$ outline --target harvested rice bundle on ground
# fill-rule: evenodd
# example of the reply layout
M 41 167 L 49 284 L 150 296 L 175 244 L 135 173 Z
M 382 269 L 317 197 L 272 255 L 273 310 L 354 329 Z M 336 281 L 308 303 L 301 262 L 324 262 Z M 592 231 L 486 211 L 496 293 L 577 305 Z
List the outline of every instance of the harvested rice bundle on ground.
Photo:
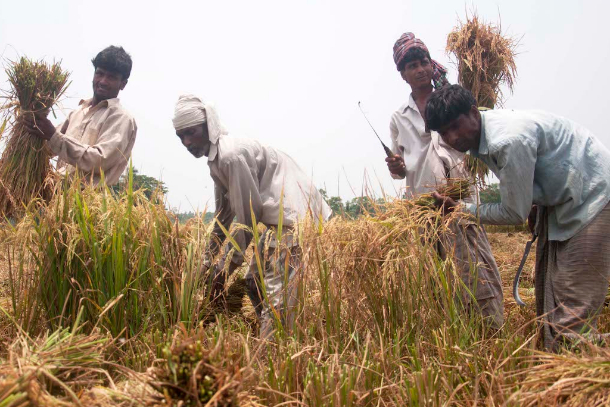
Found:
M 464 23 L 460 21 L 458 26 L 448 36 L 446 51 L 454 55 L 458 70 L 458 82 L 465 88 L 471 91 L 477 101 L 479 107 L 492 109 L 497 103 L 502 104 L 502 92 L 500 87 L 505 84 L 512 93 L 516 74 L 515 53 L 518 41 L 513 38 L 502 35 L 501 26 L 481 21 L 475 13 Z M 466 164 L 472 174 L 477 176 L 480 181 L 488 174 L 488 168 L 481 162 L 469 155 Z
M 516 401 L 517 405 L 526 406 L 553 405 L 572 406 L 606 406 L 610 404 L 610 351 L 605 348 L 592 346 L 580 354 L 568 353 L 558 355 L 556 354 L 541 353 L 530 358 L 531 365 L 512 374 L 520 378 L 521 389 L 514 393 L 509 401 Z
M 0 196 L 0 215 L 12 216 L 18 213 L 23 205 L 36 198 L 49 199 L 50 188 L 45 188 L 45 180 L 50 170 L 49 154 L 45 141 L 36 136 L 29 134 L 23 122 L 24 116 L 39 113 L 48 113 L 67 88 L 69 74 L 62 70 L 59 63 L 49 64 L 42 61 L 34 61 L 24 57 L 17 62 L 11 62 L 6 70 L 12 88 L 6 95 L 7 102 L 4 106 L 5 117 L 10 117 L 10 131 L 6 136 L 5 148 L 0 159 L 0 184 L 3 192 Z

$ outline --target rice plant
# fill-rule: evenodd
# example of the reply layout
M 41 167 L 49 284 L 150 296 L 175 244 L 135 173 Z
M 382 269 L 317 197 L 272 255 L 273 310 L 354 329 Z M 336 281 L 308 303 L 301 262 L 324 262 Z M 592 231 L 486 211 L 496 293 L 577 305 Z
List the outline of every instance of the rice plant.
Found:
M 62 69 L 59 63 L 49 64 L 43 61 L 34 61 L 22 56 L 17 62 L 10 62 L 6 70 L 11 89 L 5 92 L 3 110 L 3 130 L 7 123 L 11 124 L 0 163 L 0 214 L 7 217 L 16 215 L 35 198 L 50 199 L 50 186 L 44 184 L 50 171 L 50 153 L 45 141 L 34 135 L 29 134 L 23 122 L 25 115 L 47 114 L 67 89 L 69 74 Z
M 108 190 L 84 186 L 78 180 L 59 185 L 52 200 L 41 209 L 35 206 L 29 208 L 25 217 L 16 227 L 10 240 L 13 261 L 10 271 L 12 286 L 13 309 L 27 311 L 21 315 L 23 325 L 34 328 L 37 322 L 31 320 L 44 311 L 44 322 L 54 327 L 66 326 L 73 322 L 80 308 L 83 307 L 83 320 L 88 322 L 88 329 L 98 326 L 105 328 L 115 337 L 131 338 L 150 329 L 165 329 L 177 323 L 192 324 L 199 320 L 205 301 L 200 294 L 203 289 L 203 280 L 199 273 L 202 249 L 202 237 L 186 242 L 176 220 L 171 218 L 160 201 L 149 201 L 141 191 L 132 191 L 131 184 L 123 195 L 114 195 Z M 22 298 L 23 291 L 31 295 Z
M 72 186 L 63 186 L 49 203 L 28 213 L 15 227 L 4 227 L 0 253 L 8 255 L 14 289 L 5 313 L 20 327 L 2 342 L 12 349 L 23 349 L 23 334 L 46 339 L 77 324 L 80 328 L 76 336 L 90 334 L 105 338 L 102 367 L 83 388 L 74 375 L 62 376 L 62 382 L 76 395 L 78 402 L 64 389 L 36 379 L 26 386 L 18 374 L 0 374 L 0 391 L 11 391 L 4 406 L 16 406 L 44 387 L 47 405 L 163 405 L 196 404 L 253 406 L 270 405 L 389 406 L 536 405 L 538 399 L 550 404 L 557 399 L 569 405 L 598 405 L 606 399 L 604 351 L 592 346 L 590 353 L 551 355 L 536 350 L 535 308 L 516 307 L 509 295 L 505 295 L 506 325 L 501 331 L 489 331 L 478 314 L 464 304 L 464 286 L 450 257 L 441 260 L 436 249 L 439 235 L 449 232 L 448 226 L 459 214 L 442 217 L 435 208 L 423 202 L 387 199 L 355 219 L 334 218 L 322 225 L 308 220 L 299 226 L 297 237 L 303 253 L 304 270 L 300 276 L 299 302 L 294 330 L 284 330 L 278 317 L 276 334 L 270 342 L 258 339 L 255 313 L 242 292 L 230 294 L 245 301 L 236 313 L 209 306 L 206 296 L 207 275 L 197 274 L 211 226 L 198 219 L 179 227 L 160 201 L 150 201 L 131 188 L 116 196 L 104 190 Z M 519 259 L 513 255 L 528 236 L 497 233 L 491 241 L 509 292 L 510 278 Z M 469 182 L 453 182 L 444 193 L 467 194 Z M 12 366 L 9 353 L 0 349 L 1 367 Z M 52 372 L 68 372 L 76 366 L 68 360 L 64 369 Z M 99 364 L 98 350 L 85 346 Z M 608 311 L 600 319 L 600 328 L 607 325 Z M 236 271 L 235 281 L 240 282 L 245 268 Z M 258 254 L 250 249 L 244 252 L 248 260 Z M 259 228 L 247 226 L 257 237 Z M 533 293 L 525 301 L 533 304 Z

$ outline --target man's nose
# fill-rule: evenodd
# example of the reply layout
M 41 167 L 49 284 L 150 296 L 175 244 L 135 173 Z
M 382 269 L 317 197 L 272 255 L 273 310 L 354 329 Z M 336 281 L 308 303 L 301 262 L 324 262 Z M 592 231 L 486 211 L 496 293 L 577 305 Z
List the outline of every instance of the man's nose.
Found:
M 191 144 L 191 138 L 189 137 L 183 137 L 182 140 L 183 145 L 188 148 Z

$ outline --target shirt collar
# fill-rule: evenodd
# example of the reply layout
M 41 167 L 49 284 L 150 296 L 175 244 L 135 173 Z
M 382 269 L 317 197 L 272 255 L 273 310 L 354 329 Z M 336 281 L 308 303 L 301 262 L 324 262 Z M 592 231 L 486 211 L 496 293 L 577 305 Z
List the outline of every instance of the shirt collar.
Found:
M 119 104 L 119 98 L 111 98 L 113 99 L 108 99 L 100 102 L 98 105 L 109 107 L 115 106 Z M 79 105 L 80 106 L 86 107 L 90 106 L 93 100 L 93 98 L 89 98 L 91 99 L 84 99 L 80 100 Z
M 403 104 L 402 113 L 404 113 L 410 108 L 419 113 L 418 110 L 417 106 L 412 95 L 410 93 L 408 102 L 404 105 Z
M 481 121 L 480 142 L 477 151 L 471 150 L 473 152 L 477 155 L 485 155 L 489 154 L 489 149 L 486 135 L 485 122 L 485 113 L 481 111 Z

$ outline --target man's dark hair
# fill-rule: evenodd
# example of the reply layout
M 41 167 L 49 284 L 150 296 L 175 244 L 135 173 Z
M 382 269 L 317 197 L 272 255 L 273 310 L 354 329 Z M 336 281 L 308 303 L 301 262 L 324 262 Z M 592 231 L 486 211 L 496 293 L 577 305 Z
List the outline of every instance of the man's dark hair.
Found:
M 406 53 L 400 62 L 398 66 L 398 70 L 401 71 L 403 70 L 406 64 L 418 60 L 422 60 L 425 58 L 431 60 L 430 53 L 421 48 L 417 47 L 411 47 Z
M 109 46 L 98 53 L 96 57 L 92 61 L 93 65 L 96 69 L 99 67 L 109 71 L 121 74 L 123 80 L 127 80 L 129 78 L 132 67 L 132 60 L 129 54 L 121 47 L 113 46 Z
M 459 117 L 462 114 L 468 114 L 472 106 L 477 106 L 477 102 L 471 92 L 459 85 L 449 85 L 437 90 L 431 94 L 427 102 L 425 112 L 426 125 L 427 129 L 437 131 Z

